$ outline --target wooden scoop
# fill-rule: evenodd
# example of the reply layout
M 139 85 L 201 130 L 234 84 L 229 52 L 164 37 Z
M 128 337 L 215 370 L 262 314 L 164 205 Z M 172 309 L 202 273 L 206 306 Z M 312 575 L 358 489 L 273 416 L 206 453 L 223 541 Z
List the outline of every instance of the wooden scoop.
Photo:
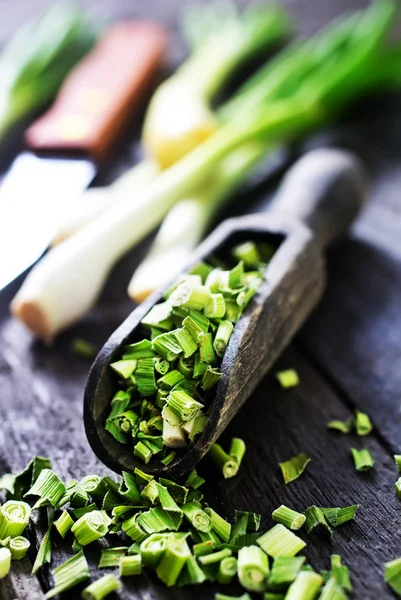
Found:
M 163 290 L 154 294 L 134 310 L 109 339 L 98 355 L 90 371 L 86 387 L 84 405 L 84 417 L 87 436 L 94 451 L 103 462 L 115 471 L 132 471 L 138 467 L 156 476 L 179 477 L 189 470 L 205 455 L 293 337 L 320 299 L 325 285 L 324 249 L 346 230 L 357 214 L 365 198 L 365 177 L 358 159 L 347 152 L 331 149 L 311 151 L 290 169 L 267 212 L 226 220 L 201 244 L 193 256 L 187 269 L 213 254 L 224 257 L 236 245 L 244 241 L 268 242 L 274 245 L 277 249 L 265 272 L 264 282 L 236 325 L 221 365 L 222 377 L 217 386 L 209 420 L 205 429 L 192 446 L 178 452 L 175 460 L 166 467 L 155 458 L 147 466 L 135 456 L 132 450 L 116 441 L 103 427 L 110 410 L 110 402 L 116 390 L 116 379 L 109 365 L 120 358 L 122 346 L 139 340 L 139 323 L 154 304 L 162 299 Z

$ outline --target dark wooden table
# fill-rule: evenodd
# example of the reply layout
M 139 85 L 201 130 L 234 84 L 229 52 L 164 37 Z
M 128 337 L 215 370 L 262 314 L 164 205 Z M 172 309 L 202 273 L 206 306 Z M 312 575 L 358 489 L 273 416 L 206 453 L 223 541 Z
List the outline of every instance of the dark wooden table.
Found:
M 309 538 L 307 554 L 315 569 L 328 568 L 330 553 L 339 553 L 350 567 L 357 600 L 385 599 L 394 597 L 383 581 L 383 563 L 401 555 L 401 504 L 393 490 L 397 476 L 392 456 L 401 449 L 401 96 L 372 98 L 350 110 L 335 128 L 305 145 L 336 143 L 354 148 L 362 154 L 371 176 L 371 201 L 349 235 L 328 253 L 329 284 L 323 301 L 295 341 L 278 363 L 277 368 L 294 367 L 300 374 L 301 386 L 287 392 L 278 388 L 272 374 L 266 378 L 227 430 L 225 437 L 240 436 L 246 441 L 248 450 L 238 477 L 224 482 L 206 463 L 201 468 L 208 478 L 207 499 L 219 511 L 232 519 L 235 508 L 262 512 L 264 529 L 271 525 L 270 512 L 283 502 L 301 511 L 311 504 L 326 506 L 361 505 L 355 521 L 336 530 L 332 541 L 318 534 Z M 91 452 L 85 437 L 82 421 L 82 395 L 89 364 L 73 355 L 70 341 L 78 335 L 101 344 L 133 307 L 124 292 L 130 275 L 146 249 L 146 242 L 123 260 L 114 271 L 98 305 L 79 326 L 59 337 L 52 349 L 35 342 L 27 331 L 8 315 L 8 303 L 18 286 L 14 285 L 0 295 L 0 472 L 21 469 L 34 454 L 49 455 L 56 470 L 66 478 L 107 472 Z M 155 17 L 174 27 L 180 0 L 94 0 L 87 3 L 95 13 L 116 17 L 137 15 Z M 47 568 L 43 568 L 36 579 L 29 574 L 34 553 L 14 566 L 12 575 L 0 583 L 0 600 L 40 600 L 52 582 Z M 311 33 L 346 7 L 367 4 L 357 0 L 287 0 L 303 33 Z M 212 598 L 216 588 L 207 586 L 181 590 L 166 590 L 153 578 L 144 576 L 125 583 L 119 598 L 165 599 Z M 370 413 L 375 430 L 367 439 L 338 435 L 325 429 L 330 418 L 345 418 L 357 407 Z M 49 3 L 42 0 L 1 0 L 0 42 L 27 17 Z M 297 481 L 285 487 L 277 463 L 303 451 L 313 458 L 305 474 Z M 377 463 L 370 473 L 356 474 L 351 460 L 349 447 L 368 446 Z M 136 147 L 129 135 L 117 160 L 103 176 L 105 181 L 132 162 Z M 66 559 L 67 554 L 61 546 L 54 551 L 54 565 Z M 176 39 L 170 56 L 177 61 L 183 49 Z M 96 578 L 97 550 L 88 556 Z M 251 210 L 247 197 L 237 210 Z M 78 590 L 64 596 L 78 599 Z

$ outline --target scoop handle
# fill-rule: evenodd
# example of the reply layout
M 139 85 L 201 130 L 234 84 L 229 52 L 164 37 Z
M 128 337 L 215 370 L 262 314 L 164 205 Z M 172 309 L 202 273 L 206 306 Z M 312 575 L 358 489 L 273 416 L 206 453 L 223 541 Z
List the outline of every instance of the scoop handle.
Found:
M 314 234 L 317 241 L 323 249 L 344 233 L 356 216 L 365 201 L 366 193 L 366 177 L 360 161 L 357 157 L 348 151 L 335 149 L 319 149 L 310 152 L 303 157 L 289 170 L 282 183 L 277 194 L 269 207 L 269 212 L 273 211 L 303 222 Z
M 72 151 L 86 154 L 98 161 L 104 160 L 110 153 L 118 136 L 133 113 L 142 97 L 149 91 L 154 77 L 164 58 L 167 40 L 167 32 L 161 27 L 151 22 L 139 21 L 125 21 L 112 24 L 91 51 L 71 72 L 65 81 L 54 103 L 49 110 L 28 128 L 25 135 L 25 143 L 31 150 L 43 152 L 60 151 Z

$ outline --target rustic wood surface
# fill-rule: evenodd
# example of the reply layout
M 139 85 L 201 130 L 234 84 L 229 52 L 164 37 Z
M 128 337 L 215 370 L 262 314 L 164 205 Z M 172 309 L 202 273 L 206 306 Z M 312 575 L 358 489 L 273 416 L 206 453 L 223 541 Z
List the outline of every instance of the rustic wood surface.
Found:
M 223 442 L 234 435 L 243 437 L 249 448 L 238 477 L 224 482 L 205 461 L 200 470 L 208 477 L 207 498 L 216 509 L 232 519 L 235 508 L 262 512 L 264 529 L 271 524 L 270 512 L 282 502 L 301 510 L 312 504 L 332 506 L 360 503 L 360 509 L 355 521 L 336 530 L 333 540 L 311 536 L 306 553 L 315 568 L 328 568 L 330 553 L 339 552 L 350 567 L 355 588 L 354 597 L 359 600 L 390 599 L 394 597 L 383 581 L 383 563 L 401 554 L 401 505 L 394 493 L 395 471 L 392 452 L 400 452 L 401 398 L 401 208 L 401 97 L 390 96 L 367 101 L 349 111 L 338 126 L 311 141 L 309 145 L 340 143 L 359 150 L 368 165 L 372 177 L 371 202 L 347 238 L 330 250 L 328 258 L 328 288 L 321 304 L 294 343 L 271 371 L 292 366 L 300 372 L 301 386 L 287 391 L 279 389 L 272 374 L 267 376 L 225 432 Z M 130 275 L 146 249 L 146 243 L 123 260 L 115 270 L 97 306 L 78 327 L 62 335 L 51 349 L 33 341 L 28 332 L 8 315 L 8 302 L 17 288 L 10 287 L 0 297 L 0 472 L 21 469 L 34 454 L 50 455 L 55 469 L 66 478 L 107 471 L 90 450 L 82 424 L 82 398 L 88 363 L 73 356 L 70 341 L 78 335 L 101 345 L 133 308 L 124 292 Z M 86 2 L 96 14 L 156 16 L 174 27 L 179 0 L 94 0 Z M 29 575 L 33 553 L 14 567 L 12 576 L 0 583 L 0 600 L 42 600 L 52 581 L 47 567 L 35 579 Z M 153 578 L 142 577 L 126 583 L 118 598 L 125 600 L 212 598 L 217 587 L 208 585 L 189 590 L 167 590 Z M 344 8 L 368 3 L 356 0 L 287 0 L 304 33 L 311 33 Z M 325 425 L 330 418 L 346 418 L 355 406 L 369 411 L 375 426 L 374 434 L 364 439 L 327 432 Z M 0 41 L 4 41 L 20 22 L 51 2 L 43 0 L 1 0 Z M 285 487 L 276 463 L 302 451 L 313 457 L 304 476 Z M 368 446 L 377 461 L 371 473 L 356 474 L 350 457 L 349 446 Z M 132 161 L 136 146 L 127 140 L 120 157 L 104 176 L 105 180 Z M 61 546 L 55 551 L 54 565 L 67 558 L 67 550 Z M 234 208 L 243 213 L 251 209 L 248 196 Z M 95 577 L 98 548 L 90 552 L 91 571 Z M 172 62 L 180 56 L 183 48 L 177 43 L 170 54 Z M 63 597 L 79 598 L 77 589 Z M 229 591 L 240 594 L 236 586 Z

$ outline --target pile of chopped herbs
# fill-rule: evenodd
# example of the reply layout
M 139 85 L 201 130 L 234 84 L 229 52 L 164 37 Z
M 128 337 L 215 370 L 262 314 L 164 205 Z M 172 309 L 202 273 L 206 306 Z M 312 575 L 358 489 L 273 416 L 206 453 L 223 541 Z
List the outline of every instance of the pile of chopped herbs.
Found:
M 181 276 L 164 296 L 164 301 L 155 305 L 142 320 L 143 338 L 125 347 L 120 359 L 110 365 L 118 377 L 117 384 L 118 390 L 111 401 L 111 410 L 105 425 L 106 430 L 120 443 L 132 446 L 134 454 L 147 464 L 156 454 L 163 464 L 170 464 L 175 458 L 175 450 L 186 447 L 202 432 L 208 420 L 216 385 L 221 377 L 220 366 L 235 325 L 262 282 L 266 265 L 272 254 L 271 245 L 246 242 L 233 249 L 232 258 L 239 261 L 230 268 L 219 260 L 214 264 L 200 263 L 188 273 Z
M 330 570 L 317 573 L 299 553 L 307 545 L 297 532 L 303 527 L 307 534 L 314 526 L 311 515 L 322 510 L 328 522 L 335 527 L 353 518 L 357 507 L 320 509 L 311 506 L 303 514 L 282 505 L 271 514 L 275 525 L 262 533 L 260 529 L 261 516 L 252 512 L 236 511 L 234 524 L 228 521 L 207 504 L 201 490 L 205 482 L 194 469 L 182 484 L 162 478 L 158 480 L 137 468 L 133 475 L 123 472 L 121 481 L 95 475 L 65 482 L 52 470 L 49 459 L 35 456 L 24 470 L 16 476 L 7 473 L 0 480 L 0 488 L 5 491 L 7 501 L 0 508 L 0 578 L 8 573 L 11 559 L 22 559 L 29 547 L 29 541 L 22 536 L 33 512 L 41 511 L 47 514 L 48 529 L 41 542 L 32 571 L 36 573 L 44 565 L 52 562 L 52 549 L 64 541 L 71 543 L 71 558 L 53 569 L 54 586 L 45 597 L 50 598 L 90 579 L 90 571 L 85 555 L 87 546 L 103 540 L 97 547 L 99 554 L 98 569 L 114 569 L 86 587 L 81 594 L 82 600 L 100 600 L 120 587 L 120 579 L 140 575 L 144 569 L 151 571 L 168 587 L 200 584 L 208 581 L 226 585 L 236 580 L 248 592 L 264 593 L 265 600 L 345 599 L 352 586 L 348 570 L 338 555 L 332 555 Z M 218 593 L 215 597 L 223 600 L 230 597 Z M 387 576 L 394 580 L 395 568 Z M 250 598 L 246 592 L 242 598 Z

